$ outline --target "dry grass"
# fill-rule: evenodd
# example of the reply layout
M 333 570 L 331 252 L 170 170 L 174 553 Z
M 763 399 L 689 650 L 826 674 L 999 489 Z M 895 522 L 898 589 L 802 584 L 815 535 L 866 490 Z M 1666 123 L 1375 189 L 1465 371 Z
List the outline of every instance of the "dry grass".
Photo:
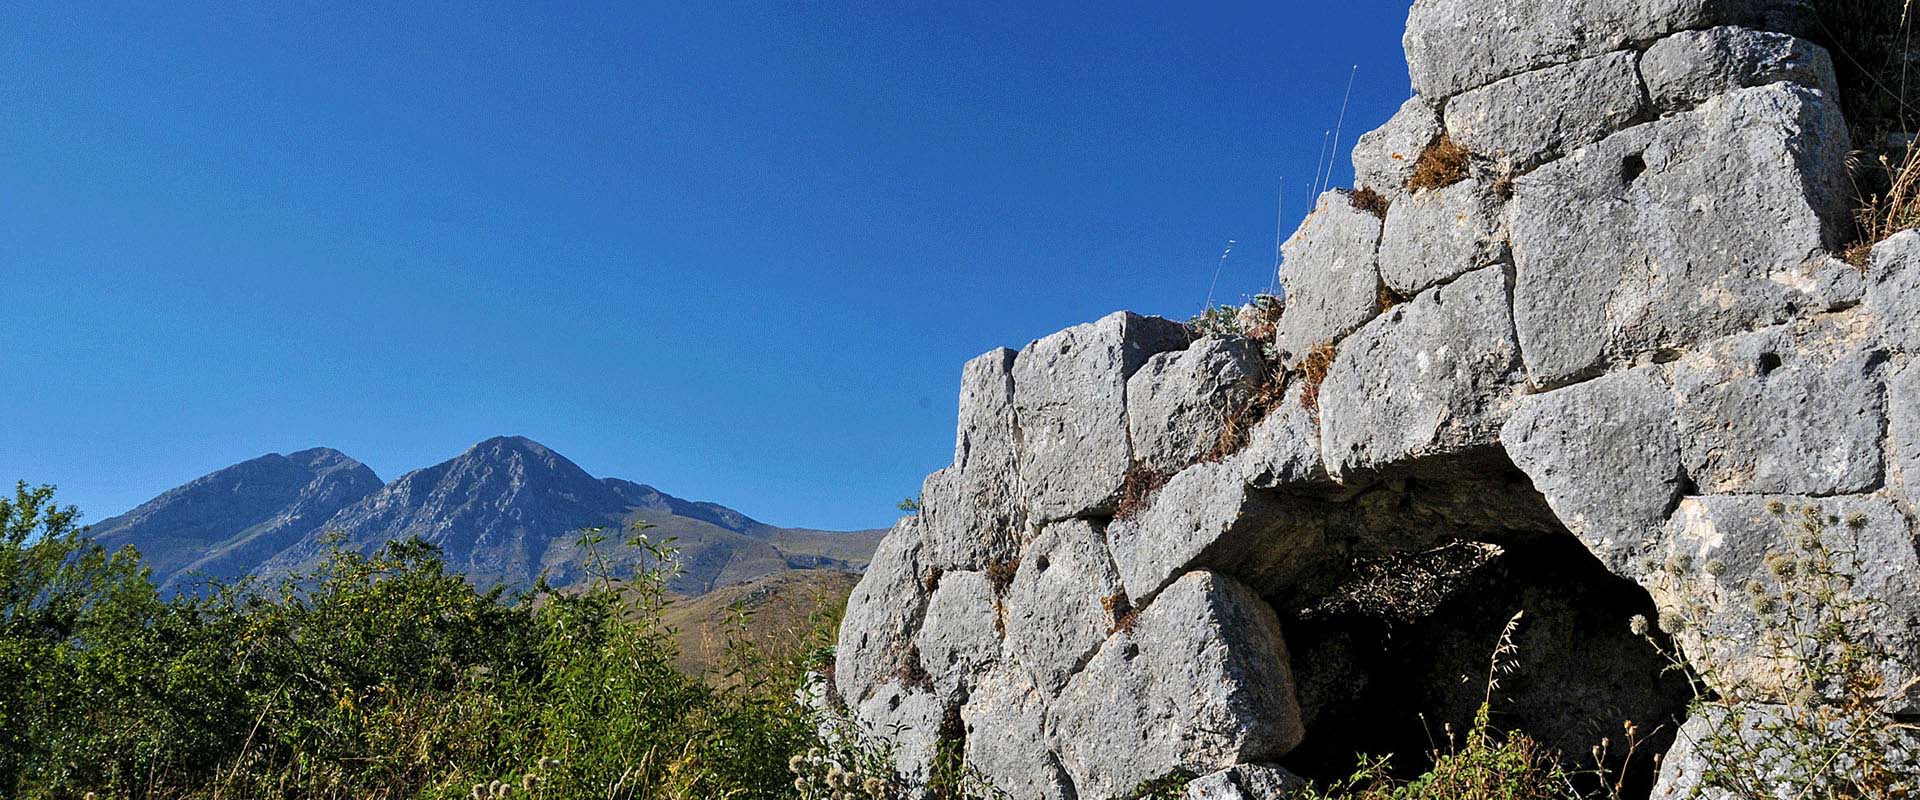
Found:
M 1153 497 L 1166 483 L 1170 476 L 1153 470 L 1136 461 L 1129 469 L 1124 478 L 1122 490 L 1114 514 L 1114 519 L 1125 519 L 1135 516 L 1146 509 L 1151 503 Z
M 1312 348 L 1302 360 L 1301 365 L 1303 388 L 1300 401 L 1302 407 L 1318 416 L 1319 390 L 1326 377 L 1337 354 L 1334 343 L 1322 343 Z
M 1856 214 L 1860 238 L 1843 252 L 1846 260 L 1858 269 L 1866 270 L 1871 249 L 1876 244 L 1904 230 L 1920 228 L 1920 147 L 1911 147 L 1898 164 L 1884 156 L 1879 160 L 1879 166 L 1889 178 L 1885 192 L 1863 198 L 1862 205 Z
M 1220 434 L 1213 447 L 1200 458 L 1200 462 L 1215 462 L 1223 460 L 1244 448 L 1249 440 L 1251 431 L 1274 409 L 1282 403 L 1287 387 L 1285 372 L 1276 367 L 1269 370 L 1269 377 L 1235 398 L 1224 412 L 1224 419 Z
M 1382 281 L 1378 284 L 1377 295 L 1377 301 L 1380 311 L 1384 312 L 1406 301 L 1406 298 L 1394 291 Z
M 1003 594 L 1011 584 L 1021 563 L 1019 557 L 1013 557 L 989 565 L 986 570 L 986 576 L 997 594 Z
M 1390 201 L 1385 197 L 1370 187 L 1365 187 L 1355 190 L 1350 194 L 1349 199 L 1351 206 L 1357 210 L 1371 213 L 1384 221 L 1390 208 Z
M 1408 189 L 1415 192 L 1423 190 L 1444 188 L 1460 182 L 1468 176 L 1469 151 L 1454 142 L 1448 135 L 1443 134 L 1423 151 L 1416 163 L 1413 175 L 1409 180 Z

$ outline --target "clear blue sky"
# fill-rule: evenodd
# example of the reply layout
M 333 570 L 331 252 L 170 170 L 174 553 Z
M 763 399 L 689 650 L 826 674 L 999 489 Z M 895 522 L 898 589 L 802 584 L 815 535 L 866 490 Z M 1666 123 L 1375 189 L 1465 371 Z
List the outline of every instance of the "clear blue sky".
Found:
M 1409 96 L 1399 41 L 1408 1 L 1070 6 L 1028 1 L 919 5 L 801 2 L 522 6 L 419 3 L 378 11 L 332 3 L 13 8 L 0 43 L 0 361 L 0 479 L 52 483 L 96 521 L 200 474 L 263 453 L 332 445 L 368 463 L 385 479 L 446 459 L 491 434 L 527 434 L 600 474 L 652 483 L 681 497 L 718 501 L 775 524 L 846 528 L 887 525 L 926 473 L 950 461 L 959 367 L 966 359 L 1123 308 L 1184 318 L 1200 309 L 1223 247 L 1237 239 L 1215 295 L 1229 300 L 1269 284 L 1277 188 L 1285 178 L 1289 232 L 1304 211 L 1324 132 L 1335 124 L 1351 66 L 1360 66 L 1333 181 L 1351 180 L 1345 150 Z

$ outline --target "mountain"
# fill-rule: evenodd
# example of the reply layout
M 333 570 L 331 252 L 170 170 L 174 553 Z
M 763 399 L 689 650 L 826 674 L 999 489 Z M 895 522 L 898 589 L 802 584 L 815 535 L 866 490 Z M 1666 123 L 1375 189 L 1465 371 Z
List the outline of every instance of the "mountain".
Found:
M 284 455 L 270 454 L 228 467 L 174 488 L 120 516 L 110 518 L 93 527 L 93 535 L 108 547 L 136 546 L 164 589 L 173 589 L 173 577 L 194 572 L 228 580 L 246 574 L 266 558 L 314 534 L 338 512 L 380 490 L 382 483 L 373 470 L 335 450 L 317 448 Z
M 567 586 L 587 578 L 579 531 L 593 526 L 608 529 L 603 550 L 625 575 L 645 562 L 645 550 L 625 545 L 628 524 L 644 521 L 654 542 L 672 540 L 682 572 L 669 587 L 686 596 L 792 569 L 862 570 L 882 531 L 842 533 L 773 527 L 721 505 L 679 499 L 649 486 L 615 478 L 598 479 L 555 452 L 525 437 L 498 437 L 481 442 L 451 460 L 406 474 L 384 486 L 364 467 L 331 450 L 265 456 L 220 471 L 170 491 L 127 514 L 103 522 L 94 532 L 105 544 L 135 546 L 153 563 L 156 582 L 176 591 L 204 577 L 282 576 L 314 566 L 339 544 L 366 552 L 394 539 L 417 537 L 440 546 L 450 567 L 482 586 L 530 587 L 543 575 L 555 586 Z M 282 465 L 313 462 L 319 453 L 331 454 L 332 472 L 305 476 Z M 359 469 L 351 483 L 338 474 L 348 463 Z

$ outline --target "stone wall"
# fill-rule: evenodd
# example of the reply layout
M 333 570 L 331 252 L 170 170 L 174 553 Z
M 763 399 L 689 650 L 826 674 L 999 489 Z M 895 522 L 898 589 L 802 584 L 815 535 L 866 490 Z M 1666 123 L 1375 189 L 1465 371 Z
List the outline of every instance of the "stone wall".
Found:
M 1785 694 L 1794 678 L 1765 658 L 1741 588 L 1790 544 L 1780 508 L 1813 508 L 1850 539 L 1856 590 L 1886 604 L 1855 632 L 1908 663 L 1920 663 L 1920 574 L 1905 476 L 1920 465 L 1920 307 L 1902 301 L 1920 280 L 1920 232 L 1880 244 L 1863 273 L 1833 255 L 1848 227 L 1847 139 L 1828 53 L 1805 40 L 1807 8 L 1790 0 L 1418 0 L 1404 39 L 1416 96 L 1353 151 L 1357 181 L 1387 207 L 1330 191 L 1285 247 L 1286 309 L 1271 340 L 1196 338 L 1175 322 L 1119 313 L 965 365 L 954 464 L 927 478 L 920 513 L 899 521 L 851 599 L 839 640 L 833 695 L 866 734 L 887 740 L 902 775 L 924 782 L 944 737 L 986 779 L 1014 798 L 1115 799 L 1164 774 L 1195 774 L 1191 797 L 1281 797 L 1299 773 L 1348 770 L 1354 749 L 1398 747 L 1479 704 L 1487 656 L 1507 619 L 1524 608 L 1519 676 L 1501 692 L 1502 721 L 1578 754 L 1627 720 L 1678 725 L 1688 696 L 1626 620 L 1707 612 L 1708 626 L 1677 634 L 1680 651 L 1712 675 Z M 1420 160 L 1443 137 L 1470 153 L 1461 181 L 1409 190 Z M 1686 759 L 1671 759 L 1656 795 L 1685 788 Z M 1888 699 L 1895 711 L 1920 712 L 1915 694 Z

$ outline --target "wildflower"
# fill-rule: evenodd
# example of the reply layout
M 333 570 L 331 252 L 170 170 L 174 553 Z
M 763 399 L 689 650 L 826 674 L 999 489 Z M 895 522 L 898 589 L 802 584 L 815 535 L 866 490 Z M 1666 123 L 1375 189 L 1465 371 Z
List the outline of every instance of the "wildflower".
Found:
M 886 789 L 886 783 L 877 777 L 869 777 L 863 783 L 863 788 L 866 793 L 873 797 L 883 797 Z
M 1718 559 L 1711 559 L 1707 563 L 1705 568 L 1708 574 L 1717 577 L 1723 575 L 1727 569 L 1725 562 Z
M 1777 579 L 1784 582 L 1791 579 L 1796 574 L 1798 565 L 1794 559 L 1782 553 L 1770 552 L 1765 559 L 1766 565 L 1770 573 Z
M 1631 617 L 1629 621 L 1629 626 L 1630 630 L 1634 635 L 1643 637 L 1649 634 L 1649 620 L 1643 615 L 1636 614 Z
M 532 793 L 539 780 L 538 775 L 532 772 L 528 772 L 523 777 L 521 781 L 521 786 L 524 792 Z
M 488 800 L 489 793 L 488 786 L 483 783 L 478 783 L 471 786 L 470 797 L 474 800 Z
M 801 754 L 796 754 L 788 760 L 788 768 L 790 772 L 797 774 L 802 772 L 807 762 L 805 756 Z
M 1766 511 L 1770 514 L 1777 516 L 1784 515 L 1786 508 L 1785 504 L 1779 500 L 1771 500 L 1766 505 Z

